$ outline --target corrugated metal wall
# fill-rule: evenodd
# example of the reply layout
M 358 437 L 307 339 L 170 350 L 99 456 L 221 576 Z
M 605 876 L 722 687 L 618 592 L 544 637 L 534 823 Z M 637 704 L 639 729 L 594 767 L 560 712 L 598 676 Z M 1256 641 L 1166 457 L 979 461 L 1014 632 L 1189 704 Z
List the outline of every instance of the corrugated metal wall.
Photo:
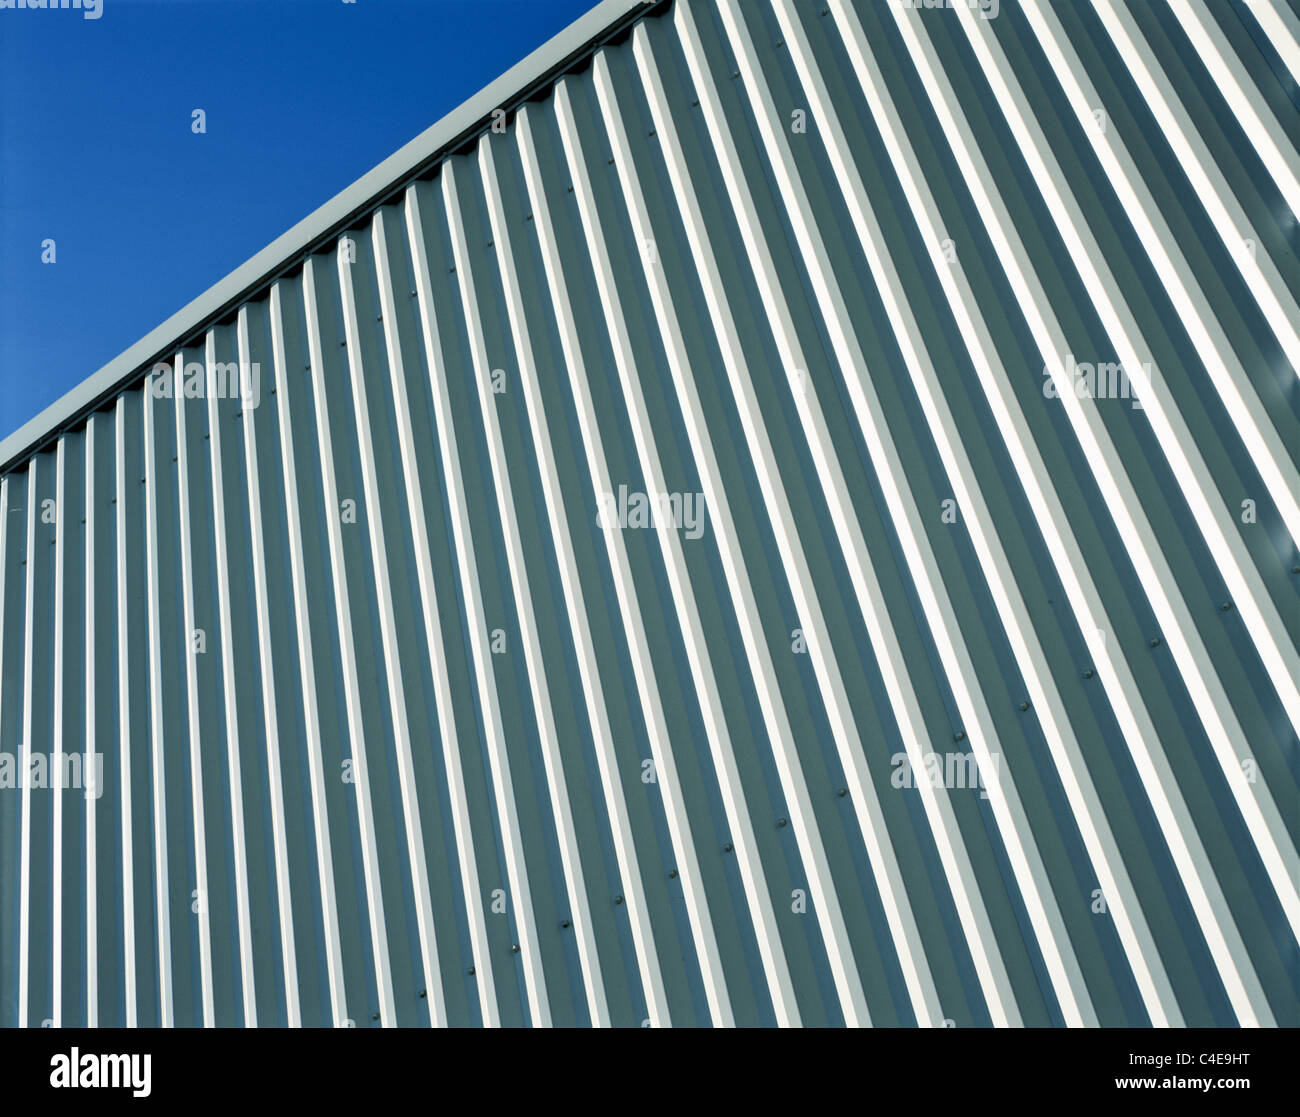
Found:
M 0 789 L 0 1020 L 5 1024 L 1297 1025 L 1300 439 L 1298 16 L 1284 1 L 956 3 L 933 10 L 861 0 L 676 0 L 563 76 L 553 87 L 175 353 L 175 367 L 258 364 L 258 398 L 169 397 L 138 382 L 0 482 L 0 746 L 21 773 L 31 753 L 102 753 L 99 792 Z M 676 494 L 678 518 L 641 517 L 641 494 Z

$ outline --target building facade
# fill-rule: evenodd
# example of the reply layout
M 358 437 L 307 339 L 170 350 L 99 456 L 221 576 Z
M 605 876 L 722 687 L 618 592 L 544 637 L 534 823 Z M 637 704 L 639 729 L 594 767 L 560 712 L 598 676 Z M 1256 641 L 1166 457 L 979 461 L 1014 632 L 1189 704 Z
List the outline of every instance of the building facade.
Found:
M 883 0 L 609 0 L 251 261 L 0 447 L 0 816 L 0 1022 L 5 1025 L 1296 1026 L 1298 1001 L 1300 320 L 1297 15 L 1286 0 L 890 3 Z

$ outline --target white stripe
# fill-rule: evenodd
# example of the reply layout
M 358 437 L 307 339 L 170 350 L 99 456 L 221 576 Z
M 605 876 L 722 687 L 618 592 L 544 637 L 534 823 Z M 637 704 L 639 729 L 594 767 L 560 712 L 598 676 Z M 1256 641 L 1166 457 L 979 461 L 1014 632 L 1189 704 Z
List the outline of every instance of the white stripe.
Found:
M 720 534 L 717 545 L 788 809 L 845 1021 L 853 1027 L 871 1023 L 856 964 L 783 701 L 729 505 L 663 265 L 643 248 L 656 242 L 605 53 L 596 56 L 592 73 L 636 241 L 643 247 L 641 259 L 671 373 L 704 489 L 709 515 Z M 776 1015 L 781 1026 L 799 1026 L 801 1021 L 792 981 L 772 910 L 767 882 L 743 798 L 734 752 L 720 710 L 714 715 L 723 730 L 713 744 L 716 768 L 736 817 L 731 823 L 739 859 Z M 681 542 L 672 524 L 659 531 L 678 602 L 678 612 L 690 622 L 689 641 L 698 645 L 706 696 L 712 704 L 719 701 L 696 604 L 689 591 Z M 660 491 L 664 485 L 639 383 L 630 381 L 629 405 L 644 433 L 646 448 L 642 453 Z M 716 270 L 710 255 L 706 267 L 712 272 L 703 278 L 707 298 L 717 299 Z M 691 243 L 695 262 L 701 263 L 699 242 Z M 644 44 L 644 26 L 637 25 L 637 44 Z M 602 246 L 601 265 L 608 267 L 607 251 Z
M 742 73 L 756 103 L 759 126 L 788 214 L 809 270 L 809 274 L 857 419 L 948 680 L 986 784 L 990 803 L 1065 1022 L 1071 1026 L 1096 1025 L 1095 1013 L 1059 909 L 1007 764 L 995 768 L 993 721 L 912 494 L 862 352 L 819 231 L 809 219 L 811 208 L 783 133 L 773 122 L 777 116 L 750 38 L 734 4 L 724 0 L 720 8 Z
M 777 12 L 805 91 L 809 94 L 837 179 L 841 185 L 875 282 L 968 529 L 972 543 L 1039 721 L 1093 866 L 1103 884 L 1127 956 L 1153 1021 L 1167 1023 L 1178 1015 L 1164 970 L 1133 892 L 1063 702 L 1049 671 L 1045 670 L 1047 658 L 1003 547 L 953 414 L 856 165 L 826 86 L 816 69 L 807 38 L 787 0 L 778 0 Z M 878 70 L 873 59 L 868 64 L 860 24 L 847 28 L 850 14 L 841 2 L 834 5 L 852 61 L 866 82 Z M 889 119 L 881 119 L 879 94 L 870 101 L 882 134 L 888 137 L 895 167 L 915 168 L 914 153 L 901 153 Z M 904 190 L 914 208 L 919 208 L 921 192 L 915 181 L 908 181 Z
M 481 141 L 478 148 L 481 172 L 519 368 L 560 579 L 585 699 L 606 806 L 649 1018 L 654 1027 L 670 1024 L 666 996 L 626 802 L 618 773 L 618 763 L 570 530 L 536 372 L 536 362 L 517 274 L 518 261 L 513 252 L 490 143 Z
M 285 823 L 285 811 L 269 611 L 266 562 L 261 504 L 254 407 L 243 394 L 247 386 L 243 377 L 251 374 L 251 359 L 246 306 L 240 307 L 237 322 L 237 339 L 250 524 L 250 538 L 261 672 L 268 787 L 272 825 L 287 1025 L 291 1027 L 301 1027 L 299 982 L 294 935 L 290 870 Z
M 1091 112 L 1101 101 L 1082 64 L 1050 8 L 1036 0 L 1025 0 L 1022 7 L 1097 157 L 1154 266 L 1243 443 L 1266 486 L 1293 541 L 1300 542 L 1300 476 L 1204 293 L 1116 129 L 1098 129 Z
M 549 1028 L 551 1020 L 531 897 L 531 890 L 510 769 L 479 578 L 456 437 L 456 421 L 451 409 L 444 357 L 437 332 L 428 257 L 421 225 L 412 226 L 412 241 L 415 251 L 415 273 L 440 456 L 445 483 L 458 575 L 463 598 L 484 733 L 517 932 L 531 1025 Z M 418 216 L 418 197 L 414 206 L 408 206 L 408 223 Z
M 680 878 L 711 1018 L 715 1026 L 735 1025 L 697 856 L 662 707 L 662 701 L 645 636 L 624 540 L 620 531 L 607 531 L 603 534 L 637 688 L 642 703 L 648 737 Z M 545 190 L 534 146 L 529 115 L 525 107 L 518 112 L 515 123 L 523 167 L 559 335 L 564 355 L 593 489 L 597 492 L 612 492 L 598 424 L 586 382 L 586 372 Z
M 1186 806 L 1164 754 L 1156 746 L 1158 738 L 1124 657 L 1105 640 L 1105 614 L 1092 583 L 1078 577 L 1087 568 L 1076 546 L 1063 557 L 1059 550 L 1053 555 L 1086 640 L 1178 869 L 1231 1001 L 1243 1019 L 1272 1020 L 1271 1015 Z M 918 34 L 919 21 L 896 12 L 895 18 L 914 65 L 930 95 L 933 108 L 986 225 L 991 241 L 1045 362 L 1059 365 L 1067 349 L 1064 335 L 964 117 L 956 108 L 957 99 L 927 37 Z M 1094 432 L 1095 411 L 1085 411 L 1072 389 L 1061 396 L 1084 453 L 1095 468 L 1104 464 L 1103 446 L 1111 446 L 1105 432 Z M 1050 547 L 1060 538 L 1070 539 L 1063 510 L 1040 521 L 1057 529 L 1045 536 Z M 1113 491 L 1106 495 L 1122 531 L 1133 522 L 1120 512 L 1123 498 Z M 1019 440 L 1007 440 L 1010 448 L 1033 446 L 1022 420 Z M 1095 473 L 1097 481 L 1104 484 L 1108 473 Z M 1048 483 L 1040 491 L 1053 492 Z
M 1100 20 L 1115 43 L 1119 56 L 1123 59 L 1148 108 L 1159 125 L 1199 201 L 1260 308 L 1296 375 L 1300 377 L 1300 310 L 1279 269 L 1265 249 L 1226 178 L 1142 34 L 1130 10 L 1112 0 L 1092 0 Z
M 213 368 L 216 363 L 215 331 L 207 333 L 205 351 L 206 374 L 205 392 L 208 408 L 216 565 L 227 755 L 230 789 L 233 854 L 240 960 L 240 979 L 245 1027 L 255 1027 L 257 1022 L 251 920 L 239 733 L 233 638 L 232 599 L 226 526 L 221 421 L 218 393 L 213 390 Z
M 428 523 L 419 471 L 404 365 L 397 342 L 395 301 L 389 288 L 390 305 L 384 308 L 396 421 L 408 503 L 413 519 L 413 537 L 424 622 L 456 845 L 457 858 L 476 973 L 476 987 L 484 1026 L 500 1026 L 490 947 L 480 891 L 477 857 L 461 758 L 454 702 L 450 687 L 445 634 L 437 600 Z M 424 247 L 414 186 L 404 196 L 404 212 L 407 238 L 413 261 L 417 261 Z M 421 316 L 422 329 L 436 327 Z M 435 1009 L 445 1016 L 445 1004 L 438 1004 Z M 438 348 L 436 337 L 424 343 Z M 417 263 L 416 282 L 421 282 Z
M 190 756 L 192 805 L 195 848 L 195 885 L 204 899 L 197 914 L 199 939 L 201 993 L 204 1028 L 215 1025 L 211 945 L 211 924 L 208 902 L 207 847 L 202 778 L 203 747 L 198 692 L 198 667 L 192 638 L 196 628 L 194 558 L 191 526 L 190 485 L 186 423 L 186 398 L 181 387 L 184 365 L 184 353 L 178 351 L 173 362 L 172 383 L 176 425 L 179 520 L 183 597 L 186 685 Z
M 150 735 L 152 755 L 153 839 L 155 854 L 155 896 L 158 932 L 157 950 L 160 1026 L 166 1028 L 174 1026 L 168 866 L 169 843 L 166 823 L 164 722 L 163 713 L 158 535 L 158 480 L 153 393 L 146 384 L 142 392 L 144 429 L 143 434 L 145 463 L 146 557 L 148 612 L 148 644 L 150 695 Z
M 461 216 L 452 162 L 443 166 L 443 190 L 478 395 L 512 585 L 551 802 L 592 1025 L 608 1026 L 610 1022 L 578 843 L 553 713 L 534 609 L 494 395 L 490 383 L 491 372 L 470 258 Z
M 31 841 L 30 760 L 32 753 L 32 730 L 35 586 L 34 582 L 35 560 L 36 487 L 38 456 L 34 454 L 28 465 L 26 492 L 27 507 L 25 612 L 23 686 L 23 715 L 19 770 L 22 779 L 21 796 L 21 856 L 19 874 L 18 1028 L 28 1028 L 30 973 L 30 931 L 31 911 L 30 882 Z
M 854 787 L 853 806 L 884 905 L 919 1024 L 939 1027 L 946 1014 L 939 1004 L 876 791 L 847 702 L 847 691 L 832 652 L 827 624 L 741 346 L 735 321 L 725 300 L 716 260 L 705 244 L 705 221 L 692 194 L 685 225 L 696 259 L 704 262 L 709 281 L 703 285 L 746 436 L 824 702 L 830 714 L 842 767 Z M 693 23 L 683 16 L 679 25 L 684 50 L 757 287 L 792 388 L 798 414 L 826 499 L 859 605 L 911 764 L 922 771 L 929 743 L 914 687 L 839 466 L 815 390 L 800 379 L 812 368 L 800 344 L 763 229 Z M 920 780 L 918 788 L 994 1024 L 1020 1024 L 1020 1017 L 946 790 Z M 657 129 L 662 132 L 669 173 L 680 198 L 690 189 L 681 148 L 661 84 L 637 35 L 633 47 L 641 58 Z
M 1224 774 L 1294 933 L 1300 938 L 1300 860 L 1278 809 L 1263 779 L 1248 780 L 1244 765 L 1253 757 L 1248 742 L 1160 547 L 1151 536 L 1147 556 L 1134 562 Z M 1157 369 L 1152 372 L 1150 385 L 1138 386 L 1145 413 L 1236 604 L 1293 726 L 1300 732 L 1300 657 L 1199 451 Z M 1006 58 L 986 24 L 963 8 L 957 12 L 1047 203 L 1108 334 L 1126 367 L 1138 368 L 1149 353 L 1113 274 L 1086 224 L 1048 141 L 1037 125 Z M 1135 493 L 1125 492 L 1123 510 L 1150 533 Z M 1070 395 L 1061 370 L 1058 391 Z
M 362 344 L 349 258 L 341 251 L 336 254 L 354 408 L 365 505 L 364 518 L 368 531 L 384 657 L 384 663 L 403 810 L 403 817 L 426 990 L 431 986 L 438 988 L 440 972 L 421 821 L 414 774 L 404 682 L 397 639 L 396 623 L 372 436 L 372 428 L 361 352 Z M 382 223 L 378 212 L 374 219 L 377 229 L 376 242 L 382 235 Z M 377 266 L 377 273 L 386 276 L 386 267 Z
M 98 1027 L 98 948 L 96 803 L 103 791 L 103 772 L 93 767 L 97 753 L 96 640 L 96 605 L 95 582 L 97 561 L 94 543 L 96 490 L 95 435 L 97 424 L 96 415 L 87 418 L 85 430 L 85 477 L 84 481 L 85 539 L 84 665 L 85 675 L 85 749 L 83 761 L 83 781 L 85 785 L 86 863 L 86 961 L 87 1028 Z M 3 607 L 4 579 L 0 572 L 0 632 L 3 632 Z M 4 543 L 0 537 L 0 562 L 5 554 Z M 88 775 L 99 780 L 94 786 L 87 781 Z
M 132 810 L 130 703 L 131 689 L 129 666 L 126 541 L 125 420 L 126 398 L 124 394 L 118 397 L 115 409 L 115 432 L 116 574 L 118 635 L 118 694 L 120 779 L 123 891 L 123 973 L 126 1028 L 137 1027 L 137 1004 L 133 833 Z
M 55 531 L 53 651 L 51 769 L 47 781 L 53 799 L 51 884 L 52 888 L 51 948 L 52 960 L 52 996 L 51 1017 L 54 1028 L 62 1027 L 63 970 L 63 795 L 61 758 L 64 754 L 64 680 L 66 665 L 64 659 L 64 571 L 66 496 L 66 467 L 67 435 L 58 438 L 56 446 Z
M 365 729 L 362 722 L 355 642 L 341 533 L 341 508 L 336 479 L 324 373 L 324 359 L 315 285 L 314 262 L 309 258 L 303 266 L 304 299 L 320 462 L 324 494 L 324 516 L 328 536 L 349 735 L 351 746 L 360 838 L 381 1026 L 392 1026 L 395 1021 L 389 951 L 366 757 Z
M 1201 0 L 1168 0 L 1171 11 L 1180 23 L 1232 113 L 1274 181 L 1294 216 L 1300 219 L 1300 159 L 1282 124 L 1273 114 L 1214 18 Z
M 302 537 L 302 511 L 298 492 L 292 429 L 293 397 L 298 389 L 292 387 L 293 378 L 286 361 L 280 283 L 272 285 L 270 302 L 273 372 L 280 400 L 277 412 L 284 488 L 296 634 L 302 692 L 317 867 L 320 889 L 326 967 L 332 1020 L 339 1026 L 347 1017 L 347 1011 L 331 841 L 323 767 L 320 725 Z
M 1300 18 L 1287 4 L 1286 0 L 1246 0 L 1249 10 L 1269 40 L 1296 84 L 1300 86 Z

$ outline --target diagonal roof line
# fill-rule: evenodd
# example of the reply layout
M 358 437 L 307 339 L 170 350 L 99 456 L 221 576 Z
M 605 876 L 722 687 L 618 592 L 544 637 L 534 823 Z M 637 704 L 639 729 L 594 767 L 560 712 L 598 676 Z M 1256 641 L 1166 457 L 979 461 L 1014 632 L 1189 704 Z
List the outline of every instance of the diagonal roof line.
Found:
M 601 0 L 592 9 L 269 244 L 17 430 L 0 441 L 0 475 L 10 471 L 142 375 L 158 360 L 171 355 L 185 340 L 201 332 L 400 189 L 441 162 L 489 124 L 493 110 L 520 105 L 632 23 L 659 7 L 655 0 Z

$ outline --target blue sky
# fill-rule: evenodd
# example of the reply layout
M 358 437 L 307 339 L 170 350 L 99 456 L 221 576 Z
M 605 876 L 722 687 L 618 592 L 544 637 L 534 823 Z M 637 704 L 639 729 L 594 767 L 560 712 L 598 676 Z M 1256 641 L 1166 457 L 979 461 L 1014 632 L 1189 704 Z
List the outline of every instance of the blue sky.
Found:
M 99 19 L 75 10 L 0 10 L 0 438 L 11 433 L 305 216 L 588 10 L 596 0 L 145 0 L 102 0 Z M 195 108 L 206 111 L 206 135 L 190 130 Z M 55 240 L 55 263 L 42 263 L 42 241 Z

